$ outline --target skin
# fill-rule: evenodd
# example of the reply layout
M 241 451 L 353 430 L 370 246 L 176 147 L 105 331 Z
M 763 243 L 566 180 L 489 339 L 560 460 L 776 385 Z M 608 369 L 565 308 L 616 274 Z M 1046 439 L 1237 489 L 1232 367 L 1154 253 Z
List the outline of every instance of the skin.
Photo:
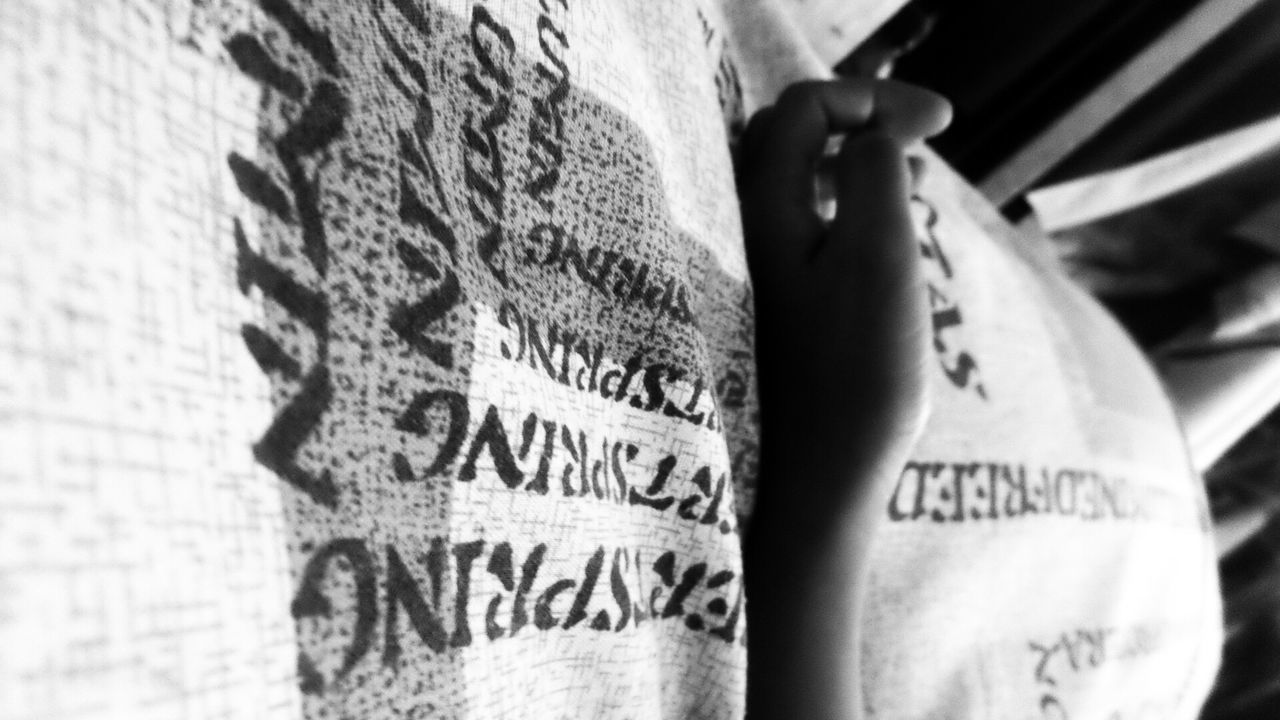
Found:
M 850 720 L 863 717 L 860 676 L 859 629 L 871 539 L 889 493 L 926 419 L 926 344 L 929 332 L 926 299 L 908 205 L 913 169 L 903 148 L 941 131 L 950 120 L 950 105 L 930 91 L 891 81 L 851 79 L 797 84 L 753 118 L 742 139 L 739 184 L 745 239 L 756 301 L 757 347 L 762 420 L 761 472 L 755 512 L 743 544 L 748 599 L 748 713 L 751 720 L 790 718 Z M 828 224 L 815 212 L 815 173 L 831 173 L 836 195 L 836 215 Z M 823 151 L 832 135 L 844 136 L 835 159 L 823 159 Z

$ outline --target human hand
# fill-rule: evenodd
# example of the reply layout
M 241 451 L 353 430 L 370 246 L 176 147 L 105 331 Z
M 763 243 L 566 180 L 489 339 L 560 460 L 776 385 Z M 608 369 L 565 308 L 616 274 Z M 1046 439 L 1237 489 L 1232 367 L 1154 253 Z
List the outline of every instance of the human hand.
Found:
M 925 366 L 929 324 L 909 208 L 911 177 L 903 147 L 940 131 L 951 118 L 948 103 L 930 91 L 891 81 L 843 80 L 801 83 L 786 89 L 776 105 L 756 113 L 742 139 L 739 184 L 745 238 L 756 303 L 757 351 L 765 449 L 785 448 L 787 457 L 818 452 L 834 464 L 846 465 L 919 428 L 925 408 Z M 815 210 L 815 179 L 831 135 L 845 135 L 839 154 L 829 163 L 836 190 L 836 216 L 828 224 Z M 839 487 L 808 488 L 825 507 L 843 491 Z
M 748 712 L 751 717 L 861 718 L 857 632 L 870 538 L 889 491 L 923 424 L 926 411 L 926 344 L 930 332 L 909 205 L 912 173 L 903 148 L 944 128 L 951 114 L 946 101 L 929 91 L 890 81 L 846 80 L 797 84 L 752 119 L 742 140 L 738 180 L 745 238 L 756 303 L 757 356 L 762 414 L 761 478 L 744 548 L 749 620 Z M 844 135 L 843 146 L 830 164 L 837 199 L 834 218 L 828 223 L 816 212 L 814 182 L 831 135 Z

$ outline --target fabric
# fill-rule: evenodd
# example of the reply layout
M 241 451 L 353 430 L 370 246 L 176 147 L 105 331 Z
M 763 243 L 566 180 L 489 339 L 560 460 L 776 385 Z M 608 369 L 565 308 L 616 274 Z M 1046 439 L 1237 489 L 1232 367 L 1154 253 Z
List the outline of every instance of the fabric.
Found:
M 932 376 L 932 416 L 889 501 L 873 549 L 863 653 L 863 691 L 870 718 L 1195 718 L 1217 671 L 1222 640 L 1221 609 L 1215 555 L 1203 485 L 1194 470 L 1172 406 L 1146 358 L 1096 302 L 1068 283 L 1037 242 L 1016 235 L 990 204 L 934 154 L 918 147 L 927 169 L 912 202 L 932 318 L 935 371 Z M 830 76 L 803 38 L 753 40 L 763 29 L 753 24 L 740 57 L 748 113 L 769 102 L 791 81 Z
M 935 378 L 933 416 L 891 499 L 872 563 L 871 631 L 865 639 L 866 684 L 874 717 L 1196 717 L 1216 672 L 1221 644 L 1221 615 L 1215 553 L 1202 483 L 1193 466 L 1170 403 L 1145 357 L 1096 303 L 1048 269 L 1022 258 L 989 229 L 999 222 L 992 208 L 964 199 L 971 190 L 942 168 L 924 185 L 916 202 L 931 255 L 926 262 L 939 373 Z
M 792 21 L 768 3 L 382 2 L 14 0 L 0 5 L 0 151 L 4 160 L 0 342 L 0 646 L 0 704 L 5 718 L 742 718 L 746 655 L 739 531 L 749 514 L 757 451 L 751 303 L 727 146 L 745 117 L 791 81 L 825 72 Z M 893 498 L 875 557 L 865 683 L 873 717 L 1192 716 L 1215 664 L 1219 611 L 1201 498 L 1169 409 L 1142 358 L 1094 306 L 1017 257 L 961 183 L 935 159 L 917 207 L 936 326 L 935 418 Z
M 738 90 L 716 7 L 682 3 L 261 2 L 252 3 L 6 2 L 4 109 L 6 136 L 5 249 L 18 263 L 5 277 L 6 368 L 5 433 L 36 453 L 7 451 L 0 537 L 4 644 L 33 648 L 1 661 L 5 717 L 350 717 L 741 717 L 745 659 L 738 521 L 756 460 L 751 309 L 728 146 L 729 125 L 741 124 Z

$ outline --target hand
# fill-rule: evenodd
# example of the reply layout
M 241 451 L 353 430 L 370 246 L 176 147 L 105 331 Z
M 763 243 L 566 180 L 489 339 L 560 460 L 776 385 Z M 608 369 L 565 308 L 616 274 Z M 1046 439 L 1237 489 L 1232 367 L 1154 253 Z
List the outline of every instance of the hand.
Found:
M 756 113 L 743 137 L 739 181 L 745 240 L 756 300 L 757 353 L 763 422 L 764 460 L 785 459 L 784 471 L 801 459 L 820 455 L 831 468 L 845 468 L 918 431 L 925 409 L 925 369 L 929 324 L 915 238 L 908 207 L 911 174 L 902 147 L 942 130 L 951 117 L 947 102 L 930 91 L 890 81 L 849 80 L 796 84 L 784 92 L 777 105 Z M 760 492 L 773 508 L 784 502 L 808 502 L 809 510 L 822 511 L 857 489 L 846 477 L 778 479 L 788 488 L 762 486 Z M 828 224 L 815 212 L 815 176 L 830 136 L 844 135 L 843 145 L 830 168 L 836 188 L 836 215 Z
M 744 546 L 749 618 L 749 711 L 752 717 L 860 718 L 857 628 L 867 553 L 874 525 L 926 415 L 926 345 L 930 329 L 908 202 L 912 175 L 903 147 L 942 130 L 951 115 L 946 101 L 929 91 L 890 81 L 844 80 L 797 84 L 753 118 L 742 138 L 739 179 L 745 241 L 756 301 L 757 354 L 762 416 L 761 476 L 754 513 Z M 815 211 L 815 178 L 831 135 L 844 135 L 843 144 L 830 167 L 836 191 L 836 214 L 828 224 Z

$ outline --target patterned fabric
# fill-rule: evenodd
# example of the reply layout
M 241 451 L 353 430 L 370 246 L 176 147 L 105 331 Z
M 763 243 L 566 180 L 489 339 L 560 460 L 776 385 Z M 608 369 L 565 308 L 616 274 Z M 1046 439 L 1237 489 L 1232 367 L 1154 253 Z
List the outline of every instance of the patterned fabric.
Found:
M 728 147 L 745 116 L 792 81 L 824 72 L 788 17 L 769 3 L 422 2 L 15 0 L 0 5 L 0 150 L 4 162 L 0 342 L 0 646 L 0 699 L 4 717 L 279 718 L 742 718 L 746 628 L 738 536 L 749 513 L 757 453 L 751 304 Z M 935 420 L 887 509 L 873 571 L 865 682 L 873 717 L 1191 717 L 1217 662 L 1218 603 L 1201 497 L 1166 401 L 1138 353 L 1091 304 L 1015 253 L 986 208 L 936 159 L 916 206 L 936 332 Z
M 744 656 L 736 487 L 753 465 L 750 305 L 716 82 L 719 60 L 708 45 L 715 31 L 688 3 L 635 3 L 631 9 L 562 3 L 385 3 L 312 7 L 302 16 L 279 4 L 262 33 L 234 36 L 227 44 L 233 61 L 265 88 L 257 149 L 228 162 L 238 188 L 254 206 L 236 229 L 238 283 L 268 304 L 264 322 L 244 330 L 250 349 L 273 381 L 274 421 L 254 447 L 255 457 L 284 480 L 304 704 L 310 717 L 432 713 L 475 717 L 574 716 L 730 717 L 740 715 Z
M 75 707 L 135 713 L 157 701 L 156 716 L 251 716 L 239 694 L 288 709 L 278 640 L 288 643 L 286 611 L 295 622 L 297 680 L 306 717 L 735 717 L 743 714 L 744 626 L 737 511 L 756 461 L 751 313 L 726 134 L 741 105 L 716 14 L 688 3 L 416 2 L 329 3 L 264 0 L 250 5 L 27 3 L 9 7 L 6 119 L 22 131 L 7 156 L 21 172 L 4 205 L 22 220 L 7 241 L 22 263 L 5 285 L 20 300 L 4 315 L 21 340 L 5 355 L 34 386 L 13 385 L 10 421 L 37 444 L 54 444 L 4 497 L 6 514 L 38 499 L 79 516 L 6 522 L 4 577 L 19 588 L 5 636 L 25 639 L 85 610 L 95 618 L 35 646 L 40 657 L 5 660 L 4 682 L 24 716 L 60 716 Z M 86 662 L 90 692 L 59 700 L 59 667 L 75 673 Z M 293 579 L 284 599 L 278 547 L 287 547 Z M 132 626 L 174 612 L 161 637 Z M 105 558 L 82 554 L 80 543 L 99 545 Z M 71 607 L 41 606 L 69 591 Z M 51 547 L 63 531 L 74 547 Z
M 1221 601 L 1205 491 L 1192 465 L 1172 407 L 1148 361 L 1100 305 L 1071 285 L 1031 238 L 1020 237 L 978 193 L 927 148 L 915 149 L 927 168 L 911 202 L 932 318 L 932 416 L 893 492 L 874 541 L 862 652 L 865 708 L 871 718 L 1195 718 L 1217 671 L 1222 641 Z M 787 23 L 757 21 L 739 31 L 739 62 L 748 114 L 771 101 L 791 81 L 831 77 L 813 50 Z

